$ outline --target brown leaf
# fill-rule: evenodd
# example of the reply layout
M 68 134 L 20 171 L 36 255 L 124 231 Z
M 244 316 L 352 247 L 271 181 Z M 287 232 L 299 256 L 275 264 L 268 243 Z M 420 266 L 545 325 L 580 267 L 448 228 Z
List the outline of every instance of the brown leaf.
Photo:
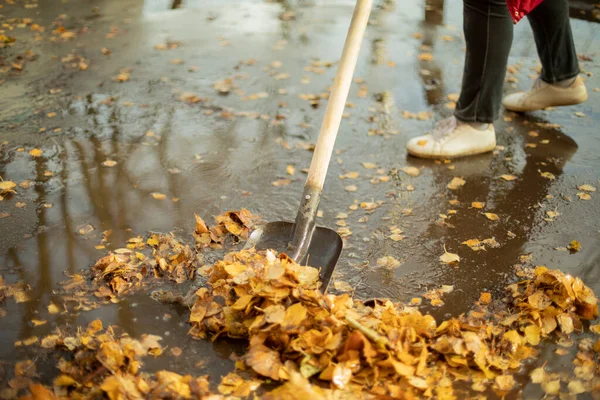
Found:
M 246 364 L 250 367 L 257 373 L 276 381 L 280 381 L 280 371 L 283 367 L 280 357 L 278 352 L 269 348 L 263 344 L 257 343 L 251 344 L 250 348 L 245 358 Z

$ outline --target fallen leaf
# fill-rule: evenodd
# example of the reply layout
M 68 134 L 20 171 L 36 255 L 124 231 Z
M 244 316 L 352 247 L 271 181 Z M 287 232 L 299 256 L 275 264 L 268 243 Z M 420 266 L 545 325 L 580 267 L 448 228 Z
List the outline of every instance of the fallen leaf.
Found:
M 336 290 L 342 292 L 352 292 L 353 290 L 352 286 L 350 286 L 347 282 L 341 281 L 336 281 L 334 284 L 335 291 Z
M 418 56 L 418 60 L 421 61 L 429 61 L 433 60 L 434 57 L 433 56 L 431 53 L 420 53 Z
M 463 186 L 466 182 L 466 181 L 461 178 L 457 177 L 454 177 L 448 185 L 447 184 L 448 189 L 452 190 L 456 190 Z
M 156 192 L 152 193 L 151 192 L 151 196 L 155 199 L 159 200 L 163 200 L 166 199 L 166 195 L 162 193 Z
M 581 243 L 576 240 L 572 240 L 568 246 L 566 247 L 572 252 L 577 252 L 581 250 Z
M 483 214 L 487 217 L 486 218 L 492 221 L 497 221 L 499 220 L 499 216 L 497 214 L 493 213 L 485 213 Z
M 357 186 L 355 185 L 349 185 L 344 188 L 347 192 L 354 192 L 358 190 Z
M 49 313 L 52 314 L 58 314 L 60 311 L 59 307 L 56 304 L 52 303 L 51 302 L 47 308 Z
M 501 175 L 500 178 L 506 181 L 512 181 L 517 179 L 518 178 L 512 175 L 508 175 L 504 174 L 506 175 Z
M 596 190 L 597 189 L 593 186 L 588 184 L 584 184 L 576 187 L 578 188 L 576 189 L 586 192 L 595 192 Z
M 492 299 L 491 293 L 487 292 L 481 292 L 480 295 L 479 301 L 483 304 L 490 304 Z
M 102 163 L 103 166 L 108 167 L 115 167 L 113 166 L 117 165 L 117 161 L 112 160 L 108 159 L 103 162 Z
M 460 261 L 460 257 L 456 254 L 447 252 L 447 251 L 444 246 L 444 254 L 438 258 L 444 263 L 450 264 L 459 262 Z
M 416 177 L 420 175 L 420 171 L 418 168 L 409 166 L 407 166 L 400 169 L 402 171 L 405 173 L 410 176 Z
M 479 209 L 483 209 L 485 206 L 485 202 L 472 202 L 471 205 L 472 208 Z
M 552 180 L 556 179 L 555 175 L 549 172 L 540 172 L 540 175 L 545 178 L 551 180 Z
M 377 165 L 373 163 L 367 162 L 362 162 L 363 167 L 367 169 L 372 169 L 377 168 Z
M 591 200 L 591 196 L 587 193 L 579 192 L 581 193 L 577 193 L 578 198 L 581 200 Z
M 357 172 L 347 172 L 346 174 L 340 175 L 339 174 L 339 179 L 356 179 L 359 175 L 359 173 Z
M 35 148 L 31 150 L 30 150 L 29 154 L 33 157 L 39 157 L 43 155 L 43 151 L 39 149 Z
M 293 176 L 295 173 L 295 169 L 292 165 L 288 165 L 286 168 L 286 172 L 290 175 Z
M 293 181 L 289 179 L 279 179 L 281 180 L 274 181 L 273 180 L 272 185 L 276 187 L 285 186 L 289 185 Z
M 32 321 L 31 321 L 34 325 L 35 326 L 39 326 L 43 325 L 47 323 L 47 321 L 45 320 L 32 319 Z

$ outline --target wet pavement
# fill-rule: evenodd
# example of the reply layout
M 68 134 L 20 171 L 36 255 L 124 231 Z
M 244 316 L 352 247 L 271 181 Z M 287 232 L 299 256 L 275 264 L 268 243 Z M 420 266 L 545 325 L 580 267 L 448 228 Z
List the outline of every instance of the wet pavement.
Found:
M 208 220 L 226 210 L 245 207 L 268 221 L 293 219 L 312 152 L 326 103 L 324 95 L 332 81 L 353 6 L 351 1 L 300 1 L 280 4 L 255 1 L 104 1 L 1 4 L 2 20 L 14 29 L 3 34 L 17 40 L 0 51 L 0 177 L 21 184 L 0 203 L 0 272 L 8 282 L 23 280 L 31 287 L 29 303 L 6 302 L 0 351 L 7 372 L 14 361 L 32 356 L 28 348 L 13 348 L 14 341 L 33 336 L 43 337 L 58 326 L 76 326 L 98 318 L 123 327 L 134 336 L 150 332 L 164 337 L 165 344 L 184 348 L 183 358 L 164 356 L 145 365 L 149 368 L 165 368 L 180 372 L 221 374 L 234 366 L 229 354 L 244 348 L 240 343 L 194 341 L 187 336 L 186 310 L 156 302 L 143 292 L 117 303 L 75 316 L 49 315 L 47 305 L 61 298 L 55 291 L 68 275 L 85 269 L 110 249 L 121 248 L 128 238 L 150 231 L 173 232 L 191 239 L 194 212 Z M 464 50 L 460 1 L 430 2 L 411 0 L 393 7 L 382 0 L 372 14 L 322 201 L 322 225 L 345 231 L 345 247 L 330 289 L 351 290 L 360 298 L 385 297 L 404 302 L 446 284 L 454 288 L 437 308 L 424 299 L 422 308 L 440 318 L 467 312 L 483 290 L 500 297 L 504 286 L 514 279 L 514 264 L 545 265 L 578 276 L 600 294 L 600 194 L 592 192 L 590 200 L 579 199 L 577 186 L 600 184 L 599 86 L 600 24 L 582 20 L 571 20 L 590 98 L 584 105 L 520 115 L 506 112 L 496 126 L 499 148 L 492 154 L 442 163 L 408 158 L 403 146 L 409 138 L 431 128 L 435 120 L 452 114 L 452 96 L 459 91 Z M 529 25 L 517 24 L 505 92 L 529 87 L 539 66 Z M 572 355 L 555 355 L 556 343 L 544 343 L 538 366 L 546 362 L 551 369 L 569 368 Z M 461 242 L 494 237 L 499 246 L 476 252 Z M 462 257 L 455 267 L 439 262 L 445 249 Z M 449 190 L 446 185 L 456 176 L 467 181 L 459 190 Z M 572 239 L 581 242 L 582 250 L 574 254 L 563 250 Z M 539 398 L 539 387 L 525 387 L 525 398 Z M 384 255 L 400 260 L 400 266 L 381 265 Z M 409 166 L 420 168 L 420 176 L 409 176 L 400 169 Z M 220 95 L 212 84 L 230 77 L 222 89 L 229 93 Z M 106 230 L 112 231 L 104 248 L 98 248 Z M 34 328 L 33 319 L 49 320 L 47 324 Z M 499 221 L 488 220 L 483 212 L 498 214 Z M 472 208 L 472 202 L 486 202 L 483 209 Z M 501 180 L 500 175 L 513 175 L 515 180 Z M 50 366 L 41 377 L 52 378 Z

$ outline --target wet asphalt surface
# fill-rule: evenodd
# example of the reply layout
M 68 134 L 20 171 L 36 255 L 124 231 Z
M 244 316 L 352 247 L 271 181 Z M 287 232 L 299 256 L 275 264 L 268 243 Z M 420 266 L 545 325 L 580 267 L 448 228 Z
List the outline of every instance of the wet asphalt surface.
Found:
M 193 341 L 187 335 L 186 310 L 156 302 L 142 292 L 118 303 L 74 316 L 48 315 L 47 304 L 61 299 L 54 291 L 66 276 L 85 269 L 108 250 L 122 247 L 128 238 L 150 231 L 174 232 L 191 239 L 194 212 L 208 220 L 223 211 L 245 207 L 269 221 L 294 219 L 311 154 L 306 145 L 315 142 L 327 100 L 309 101 L 305 95 L 321 95 L 331 83 L 353 7 L 352 1 L 299 2 L 286 5 L 249 1 L 188 1 L 172 11 L 170 1 L 102 1 L 88 2 L 43 1 L 34 8 L 2 2 L 1 19 L 32 18 L 13 21 L 15 44 L 0 50 L 0 177 L 16 182 L 30 181 L 0 203 L 0 272 L 8 282 L 23 280 L 31 287 L 30 302 L 18 304 L 8 300 L 0 334 L 0 356 L 9 379 L 14 361 L 34 356 L 29 349 L 12 347 L 16 339 L 46 335 L 58 326 L 76 326 L 98 318 L 123 327 L 133 335 L 148 333 L 162 335 L 166 345 L 183 347 L 185 355 L 176 359 L 166 355 L 146 363 L 146 367 L 217 376 L 233 368 L 230 353 L 243 350 L 243 343 Z M 600 294 L 600 193 L 591 193 L 591 200 L 579 200 L 577 185 L 600 186 L 599 86 L 600 24 L 581 20 L 571 20 L 590 99 L 583 105 L 521 115 L 505 112 L 496 125 L 499 148 L 492 154 L 441 163 L 408 157 L 403 147 L 408 139 L 431 128 L 435 120 L 451 115 L 449 96 L 459 92 L 463 58 L 460 1 L 446 1 L 445 11 L 425 10 L 421 1 L 411 0 L 388 10 L 378 7 L 372 14 L 351 92 L 321 204 L 321 224 L 335 229 L 343 224 L 336 214 L 347 213 L 345 247 L 332 283 L 332 292 L 351 289 L 360 298 L 385 297 L 404 302 L 443 285 L 454 286 L 441 307 L 422 306 L 439 319 L 467 312 L 483 290 L 501 298 L 503 287 L 514 279 L 513 266 L 530 254 L 530 265 L 545 265 L 580 277 Z M 528 87 L 539 66 L 529 25 L 517 24 L 505 89 L 507 93 Z M 551 370 L 569 370 L 573 352 L 561 357 L 554 353 L 557 345 L 549 341 L 541 347 L 542 357 L 526 369 L 547 363 Z M 461 242 L 471 239 L 495 238 L 500 247 L 475 252 Z M 235 85 L 227 95 L 218 94 L 212 86 L 216 81 L 232 77 Z M 462 259 L 455 267 L 439 262 L 445 248 Z M 52 358 L 42 358 L 41 379 L 53 377 Z M 402 263 L 393 269 L 376 263 L 382 256 L 392 256 Z M 559 250 L 577 239 L 583 248 L 575 254 Z M 458 191 L 446 188 L 454 176 L 467 181 Z M 411 177 L 399 169 L 410 165 L 421 169 L 419 177 Z M 105 230 L 113 230 L 105 249 L 96 249 Z M 526 386 L 525 398 L 539 398 L 539 387 Z M 393 227 L 401 229 L 402 241 L 389 239 Z M 359 207 L 363 201 L 378 204 L 372 211 Z M 488 221 L 482 212 L 496 213 L 500 221 Z M 433 61 L 420 61 L 417 55 L 433 53 Z M 360 173 L 356 179 L 339 179 L 350 171 Z M 46 325 L 33 327 L 32 318 L 48 320 Z M 79 230 L 89 224 L 95 229 L 83 236 Z M 485 209 L 471 208 L 474 201 L 485 202 Z M 34 147 L 43 151 L 39 158 L 29 155 Z M 511 182 L 498 178 L 505 174 L 517 177 Z M 118 162 L 111 168 L 102 165 L 107 159 Z M 272 182 L 289 179 L 292 183 L 276 186 Z M 166 199 L 155 199 L 151 193 L 165 193 Z M 46 28 L 43 32 L 32 29 L 32 23 Z M 154 48 L 166 42 L 167 51 Z M 406 111 L 421 118 L 406 118 Z M 554 180 L 540 175 L 549 171 Z M 285 170 L 292 164 L 294 176 Z

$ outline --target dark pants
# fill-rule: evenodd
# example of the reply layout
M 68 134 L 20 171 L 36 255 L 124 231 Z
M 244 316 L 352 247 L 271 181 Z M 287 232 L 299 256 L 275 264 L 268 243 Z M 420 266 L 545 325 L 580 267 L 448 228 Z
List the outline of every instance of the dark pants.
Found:
M 513 24 L 505 0 L 464 0 L 464 33 L 466 41 L 466 53 L 461 94 L 454 114 L 458 120 L 470 122 L 492 123 L 498 116 L 501 103 L 508 58 L 513 38 Z M 542 64 L 541 80 L 551 83 L 575 77 L 580 73 L 569 20 L 569 8 L 567 0 L 545 0 L 527 16 L 534 34 L 538 54 Z

